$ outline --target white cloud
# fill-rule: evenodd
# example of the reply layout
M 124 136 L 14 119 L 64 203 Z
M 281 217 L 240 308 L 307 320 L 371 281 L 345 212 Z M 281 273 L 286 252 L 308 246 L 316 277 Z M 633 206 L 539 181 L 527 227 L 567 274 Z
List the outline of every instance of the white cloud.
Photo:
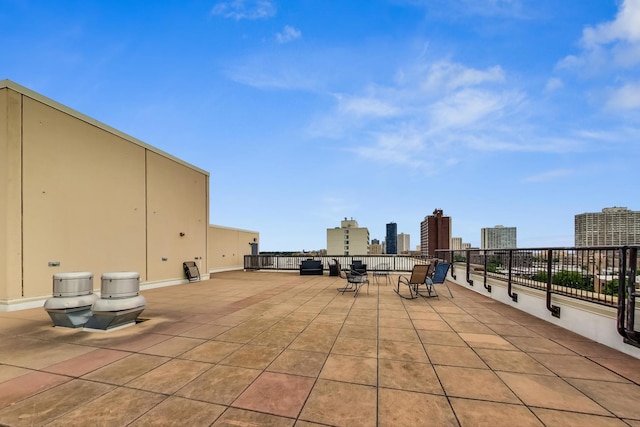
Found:
M 283 29 L 282 31 L 276 34 L 276 40 L 282 44 L 290 42 L 300 38 L 301 36 L 301 31 L 291 26 L 287 25 Z
M 612 91 L 607 102 L 606 107 L 611 110 L 628 110 L 640 108 L 640 82 L 632 82 L 624 85 Z
M 397 71 L 403 77 L 385 85 L 369 86 L 359 92 L 339 95 L 333 112 L 317 120 L 312 126 L 315 137 L 339 139 L 358 155 L 372 161 L 432 171 L 445 166 L 452 157 L 450 152 L 463 153 L 457 157 L 473 156 L 479 152 L 562 153 L 582 151 L 586 148 L 583 138 L 551 138 L 539 135 L 534 126 L 527 124 L 531 114 L 529 100 L 524 92 L 509 84 L 506 74 L 500 66 L 479 69 L 448 61 L 438 61 L 430 64 L 422 63 Z M 558 87 L 561 81 L 549 83 Z
M 602 23 L 594 27 L 585 27 L 580 42 L 583 51 L 576 55 L 569 55 L 559 62 L 559 68 L 575 69 L 590 74 L 617 69 L 631 68 L 640 63 L 640 0 L 624 0 L 614 20 L 609 22 Z
M 597 46 L 621 41 L 631 43 L 636 43 L 640 42 L 640 0 L 624 0 L 614 21 L 599 24 L 595 28 L 587 27 L 583 32 L 582 43 L 589 49 Z
M 640 66 L 640 0 L 623 0 L 614 20 L 606 22 L 584 29 L 580 42 L 582 49 L 579 53 L 567 56 L 557 63 L 557 69 L 574 71 L 590 79 L 599 77 L 614 82 L 618 87 L 605 91 L 591 90 L 591 95 L 602 96 L 602 91 L 608 98 L 601 103 L 607 108 L 613 110 L 631 110 L 640 108 L 640 103 L 632 98 L 638 94 L 638 66 Z
M 397 133 L 373 133 L 371 136 L 376 143 L 372 145 L 361 145 L 354 148 L 353 151 L 365 159 L 372 160 L 378 162 L 412 167 L 414 168 L 425 167 L 427 163 L 423 159 L 422 152 L 427 144 L 424 135 L 417 133 L 412 129 L 406 129 L 403 131 L 401 130 Z
M 238 20 L 246 19 L 251 20 L 268 18 L 275 15 L 276 11 L 276 8 L 270 0 L 232 0 L 231 1 L 221 2 L 217 3 L 211 10 L 211 14 L 223 16 L 225 18 L 230 18 Z
M 439 128 L 450 129 L 464 127 L 476 124 L 494 115 L 500 115 L 507 109 L 516 104 L 520 101 L 521 96 L 511 94 L 503 92 L 493 92 L 488 90 L 470 89 L 465 89 L 455 92 L 434 103 L 430 106 L 432 121 L 434 127 Z
M 390 117 L 398 114 L 397 108 L 383 100 L 370 96 L 364 97 L 358 96 L 348 97 L 350 96 L 336 95 L 339 103 L 338 107 L 339 111 L 345 114 L 349 114 L 361 117 L 363 116 L 378 117 Z
M 553 92 L 564 87 L 564 85 L 563 81 L 559 78 L 550 78 L 547 82 L 545 88 L 545 92 Z
M 430 90 L 438 90 L 444 88 L 448 90 L 453 90 L 464 87 L 475 86 L 487 83 L 503 83 L 505 79 L 504 71 L 498 65 L 485 70 L 479 70 L 466 67 L 460 64 L 453 63 L 446 61 L 442 61 L 432 65 L 423 84 L 425 89 Z

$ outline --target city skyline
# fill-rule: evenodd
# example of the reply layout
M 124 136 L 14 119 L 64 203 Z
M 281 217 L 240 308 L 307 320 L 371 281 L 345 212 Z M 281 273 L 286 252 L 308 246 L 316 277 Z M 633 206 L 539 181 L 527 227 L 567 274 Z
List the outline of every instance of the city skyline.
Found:
M 481 228 L 499 224 L 515 224 L 520 247 L 573 246 L 574 215 L 608 206 L 626 206 L 635 211 L 627 184 L 636 173 L 640 147 L 640 0 L 565 1 L 547 0 L 373 0 L 366 2 L 296 2 L 272 0 L 214 0 L 207 2 L 63 2 L 2 2 L 0 40 L 9 48 L 0 59 L 1 79 L 9 79 L 210 173 L 210 223 L 260 232 L 260 251 L 309 250 L 325 246 L 325 231 L 339 218 L 352 216 L 370 227 L 371 236 L 382 239 L 391 218 L 404 233 L 418 237 L 420 221 L 437 206 L 454 219 L 452 234 L 479 248 Z

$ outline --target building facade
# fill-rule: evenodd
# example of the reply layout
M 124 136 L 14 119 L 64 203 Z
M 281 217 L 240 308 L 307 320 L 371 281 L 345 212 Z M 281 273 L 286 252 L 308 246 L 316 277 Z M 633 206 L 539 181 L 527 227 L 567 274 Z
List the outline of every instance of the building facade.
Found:
M 369 247 L 369 254 L 374 255 L 378 255 L 383 254 L 383 248 L 378 239 L 372 239 L 370 244 Z
M 481 249 L 500 249 L 517 248 L 517 236 L 516 227 L 505 227 L 501 225 L 496 225 L 495 227 L 489 228 L 481 228 Z
M 462 248 L 462 238 L 458 237 L 452 237 L 451 242 L 451 249 L 454 250 L 461 250 Z
M 386 235 L 385 239 L 386 249 L 386 254 L 398 254 L 397 237 L 397 224 L 392 222 L 387 224 L 386 225 Z
M 0 79 L 0 223 L 4 224 L 0 229 L 0 311 L 10 311 L 41 306 L 52 294 L 52 274 L 76 271 L 91 272 L 94 289 L 100 290 L 100 276 L 106 272 L 131 271 L 140 273 L 141 289 L 188 283 L 182 265 L 183 261 L 195 261 L 203 278 L 213 271 L 243 268 L 244 259 L 259 242 L 258 232 L 209 225 L 209 173 L 122 132 L 11 81 Z
M 398 253 L 402 254 L 404 253 L 408 253 L 410 250 L 410 235 L 403 233 L 401 233 L 397 235 L 397 245 Z
M 575 215 L 574 219 L 575 225 L 575 247 L 618 245 L 635 245 L 640 244 L 640 211 L 632 211 L 624 207 L 603 208 L 601 213 L 586 213 Z
M 451 218 L 443 215 L 443 212 L 440 208 L 433 211 L 433 215 L 428 216 L 420 223 L 420 239 L 421 255 L 434 257 L 436 249 L 450 249 L 451 243 L 451 235 L 452 223 Z
M 359 227 L 357 221 L 352 218 L 350 219 L 346 218 L 340 222 L 342 226 L 333 228 L 327 229 L 327 255 L 365 255 L 369 254 L 369 233 L 368 229 Z

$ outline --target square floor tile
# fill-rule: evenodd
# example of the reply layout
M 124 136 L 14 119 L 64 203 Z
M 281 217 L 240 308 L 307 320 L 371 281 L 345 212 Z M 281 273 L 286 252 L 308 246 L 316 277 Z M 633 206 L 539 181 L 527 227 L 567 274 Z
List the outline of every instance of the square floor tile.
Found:
M 74 380 L 62 384 L 6 407 L 0 411 L 0 424 L 13 426 L 24 425 L 42 425 L 112 390 L 114 386 L 94 382 L 79 380 Z
M 159 394 L 138 390 L 123 388 L 118 388 L 92 401 L 78 407 L 53 421 L 48 426 L 58 426 L 62 427 L 87 425 L 114 426 L 126 425 L 133 421 L 164 400 L 165 396 Z
M 236 399 L 260 374 L 260 370 L 237 367 L 222 365 L 216 365 L 183 387 L 174 394 L 190 399 L 200 400 L 223 405 L 228 405 Z
M 467 347 L 466 342 L 462 340 L 458 334 L 454 332 L 435 331 L 417 330 L 418 334 L 422 343 L 425 344 L 430 344 L 443 345 L 463 347 Z
M 446 398 L 443 396 L 424 394 L 408 391 L 379 388 L 378 423 L 379 426 L 387 426 L 391 427 L 400 426 L 423 426 L 428 425 L 439 426 L 458 426 L 455 416 Z
M 154 426 L 173 426 L 177 427 L 190 426 L 209 426 L 225 411 L 226 407 L 209 403 L 177 397 L 169 397 L 131 424 L 128 425 L 131 427 Z
M 299 416 L 300 420 L 339 426 L 372 426 L 376 424 L 376 388 L 362 385 L 325 380 L 318 380 L 313 389 Z
M 428 363 L 428 359 L 424 347 L 419 343 L 411 343 L 396 341 L 381 340 L 379 343 L 379 358 L 384 359 L 389 359 L 410 361 L 420 363 Z
M 97 349 L 60 363 L 43 368 L 46 371 L 76 377 L 84 375 L 99 368 L 106 366 L 131 354 L 128 352 L 105 349 Z
M 182 354 L 179 358 L 209 363 L 218 363 L 232 353 L 242 347 L 242 344 L 225 342 L 215 340 L 217 341 L 208 341 Z
M 232 406 L 287 417 L 296 417 L 299 413 L 313 385 L 315 380 L 311 378 L 271 372 L 265 372 L 256 379 L 232 404 Z
M 327 354 L 323 353 L 294 350 L 286 349 L 265 369 L 268 371 L 286 373 L 297 375 L 313 377 L 317 377 L 327 358 Z
M 178 337 L 174 337 L 140 351 L 144 353 L 162 356 L 175 357 L 180 355 L 192 349 L 205 342 L 206 340 L 179 336 Z
M 294 419 L 271 415 L 237 408 L 228 408 L 223 414 L 212 426 L 215 427 L 237 427 L 241 426 L 254 427 L 262 426 L 277 427 L 288 427 L 293 426 L 295 421 Z
M 435 394 L 445 394 L 432 366 L 426 363 L 419 363 L 408 361 L 397 360 L 379 359 L 379 373 L 378 386 L 392 389 L 398 389 Z
M 562 411 L 539 408 L 530 408 L 546 426 L 580 426 L 589 427 L 593 426 L 602 427 L 627 427 L 627 423 L 624 422 L 617 418 L 571 412 Z
M 488 367 L 478 355 L 471 348 L 467 347 L 449 346 L 441 345 L 425 344 L 424 347 L 431 363 L 435 365 L 441 365 L 458 366 L 474 368 L 488 369 Z
M 474 348 L 483 348 L 501 350 L 518 350 L 513 345 L 503 338 L 497 335 L 493 334 L 460 333 L 459 336 L 470 346 Z
M 62 384 L 71 380 L 71 378 L 65 376 L 43 372 L 34 371 L 14 378 L 0 384 L 0 409 L 13 404 L 25 398 L 44 391 L 56 386 Z
M 398 328 L 384 327 L 380 327 L 378 337 L 382 340 L 404 341 L 407 342 L 420 342 L 418 335 L 414 329 Z
M 543 365 L 527 354 L 519 351 L 510 351 L 486 349 L 478 348 L 475 352 L 495 371 L 499 371 L 516 372 L 543 375 L 549 375 L 553 376 L 553 373 L 543 366 Z
M 365 357 L 377 357 L 377 340 L 373 339 L 343 337 L 339 336 L 336 341 L 331 351 L 332 353 L 337 354 Z
M 146 373 L 165 363 L 170 359 L 166 357 L 138 354 L 133 354 L 110 364 L 104 367 L 91 372 L 83 376 L 82 378 L 119 385 L 122 385 Z
M 350 382 L 367 385 L 377 385 L 377 359 L 353 356 L 334 354 L 330 354 L 320 374 L 319 378 L 339 381 Z
M 252 345 L 247 344 L 232 353 L 220 362 L 220 364 L 230 365 L 249 368 L 260 369 L 264 369 L 282 352 L 282 348 L 276 348 Z
M 518 399 L 500 379 L 491 370 L 446 366 L 435 366 L 436 373 L 438 376 L 447 395 L 453 397 L 458 397 L 509 403 L 520 403 Z
M 582 393 L 560 378 L 547 376 L 502 372 L 496 373 L 524 403 L 529 406 L 594 414 L 607 415 L 610 413 L 606 410 Z
M 506 339 L 521 350 L 530 353 L 548 353 L 562 355 L 562 354 L 569 355 L 575 355 L 574 352 L 547 338 L 539 337 L 527 337 L 511 336 Z
M 608 382 L 597 380 L 571 379 L 567 379 L 568 382 L 599 404 L 603 406 L 620 418 L 640 419 L 640 407 L 637 403 L 640 402 L 640 390 L 637 385 L 629 383 Z
M 517 404 L 511 404 L 456 398 L 451 398 L 451 404 L 462 427 L 509 427 L 513 426 L 524 427 L 545 427 L 526 406 Z
M 575 355 L 560 355 L 544 353 L 534 354 L 531 356 L 540 362 L 559 376 L 567 378 L 586 379 L 607 381 L 614 382 L 629 382 L 626 379 L 616 374 L 594 362 L 582 356 Z
M 127 387 L 136 388 L 170 395 L 211 367 L 212 365 L 206 363 L 186 360 L 174 359 L 162 365 L 127 383 Z

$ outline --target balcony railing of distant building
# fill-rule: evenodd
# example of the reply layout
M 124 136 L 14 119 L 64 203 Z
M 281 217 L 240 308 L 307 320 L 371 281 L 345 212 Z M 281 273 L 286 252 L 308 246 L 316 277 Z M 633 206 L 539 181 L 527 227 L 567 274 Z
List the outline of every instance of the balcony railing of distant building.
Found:
M 490 281 L 506 283 L 507 293 L 513 302 L 518 303 L 518 294 L 513 285 L 540 290 L 546 293 L 546 307 L 553 317 L 560 317 L 561 311 L 559 306 L 553 304 L 553 294 L 612 307 L 617 309 L 617 330 L 626 343 L 640 347 L 640 333 L 635 331 L 635 300 L 640 294 L 637 288 L 640 284 L 637 271 L 639 246 L 608 246 L 602 247 L 540 248 L 528 249 L 488 249 L 444 250 L 436 251 L 436 258 L 451 262 L 453 267 L 451 274 L 456 279 L 456 266 L 465 269 L 465 281 L 470 286 L 481 286 L 487 294 L 492 292 Z M 472 276 L 482 276 L 482 283 L 476 283 Z

